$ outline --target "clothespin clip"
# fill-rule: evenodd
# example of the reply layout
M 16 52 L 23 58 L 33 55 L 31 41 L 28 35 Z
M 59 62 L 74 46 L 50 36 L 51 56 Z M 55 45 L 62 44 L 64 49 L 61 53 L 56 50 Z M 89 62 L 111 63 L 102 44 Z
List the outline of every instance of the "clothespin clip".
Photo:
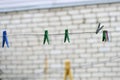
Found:
M 99 22 L 98 27 L 96 31 L 96 34 L 98 34 L 100 30 L 105 26 L 103 24 L 102 27 L 100 23 Z
M 69 36 L 68 29 L 65 30 L 64 42 L 65 44 L 66 40 L 68 40 L 69 43 L 70 41 Z
M 48 45 L 49 43 L 49 39 L 48 34 L 48 30 L 45 30 L 44 37 L 43 45 L 44 44 L 45 44 L 47 40 Z
M 109 41 L 108 31 L 106 30 L 103 31 L 103 36 L 102 41 L 104 42 Z
M 47 76 L 48 68 L 48 60 L 47 56 L 45 56 L 45 60 L 44 73 L 45 75 L 44 80 L 47 80 Z
M 71 70 L 70 71 L 71 65 L 70 67 L 70 62 L 71 61 L 67 60 L 65 62 L 65 69 L 64 76 L 64 80 L 67 80 L 67 76 L 68 77 L 71 79 L 69 80 L 73 80 L 73 76 Z
M 5 43 L 5 41 L 7 46 L 9 49 L 9 45 L 7 37 L 7 31 L 4 30 L 3 33 L 3 38 L 2 45 L 2 49 L 4 47 Z
M 48 59 L 46 55 L 45 58 L 45 62 L 44 73 L 47 74 L 48 66 Z

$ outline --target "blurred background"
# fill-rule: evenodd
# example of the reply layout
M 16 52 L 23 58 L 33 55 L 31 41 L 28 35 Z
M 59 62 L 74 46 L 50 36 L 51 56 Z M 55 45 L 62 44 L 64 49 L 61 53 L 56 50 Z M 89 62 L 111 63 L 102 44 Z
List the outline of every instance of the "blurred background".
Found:
M 71 71 L 73 75 L 73 80 L 120 80 L 120 0 L 0 0 L 0 34 L 1 32 L 0 41 L 1 46 L 0 51 L 0 80 L 64 80 L 65 64 L 65 60 L 69 59 L 71 64 Z M 3 30 L 7 30 L 7 36 L 9 44 L 9 49 L 6 44 L 2 49 L 3 35 Z M 44 34 L 45 30 L 48 30 L 48 35 L 50 44 L 43 44 L 44 38 Z M 109 40 L 106 41 L 102 41 L 103 37 L 103 33 L 104 29 L 108 31 L 108 36 Z M 64 42 L 65 32 L 66 29 L 68 29 L 68 33 L 70 40 L 70 44 L 68 41 Z M 97 34 L 95 33 L 99 25 L 101 23 L 99 27 L 104 26 Z

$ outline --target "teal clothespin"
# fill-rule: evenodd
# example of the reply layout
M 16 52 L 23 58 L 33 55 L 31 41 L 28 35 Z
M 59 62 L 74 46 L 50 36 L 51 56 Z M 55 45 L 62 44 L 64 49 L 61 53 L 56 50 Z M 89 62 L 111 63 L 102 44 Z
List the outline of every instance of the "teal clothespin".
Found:
M 48 30 L 45 30 L 44 37 L 43 45 L 44 44 L 45 44 L 47 40 L 48 45 L 49 43 L 49 39 L 48 34 Z
M 64 42 L 65 44 L 66 40 L 68 40 L 69 43 L 70 41 L 69 36 L 68 29 L 65 30 Z
M 108 31 L 106 30 L 103 31 L 103 36 L 102 41 L 104 42 L 109 41 Z

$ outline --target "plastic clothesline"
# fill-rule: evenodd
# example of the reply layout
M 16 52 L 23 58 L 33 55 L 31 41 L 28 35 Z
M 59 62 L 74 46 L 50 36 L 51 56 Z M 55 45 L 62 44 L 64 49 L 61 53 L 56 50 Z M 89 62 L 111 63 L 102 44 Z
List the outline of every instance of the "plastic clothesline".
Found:
M 22 33 L 18 34 L 9 34 L 6 36 L 22 36 L 22 35 L 24 36 L 27 35 L 25 36 L 30 35 L 37 35 L 35 36 L 39 35 L 37 36 L 43 36 L 45 34 L 37 33 Z M 79 34 L 92 33 L 96 33 L 94 32 L 77 32 L 75 33 L 68 33 L 71 34 Z M 59 33 L 57 34 L 48 34 L 51 35 L 64 35 L 64 33 Z M 1 35 L 0 37 L 2 37 Z
M 7 36 L 29 36 L 27 35 L 32 36 L 44 36 L 44 34 L 40 33 L 20 33 L 18 34 L 7 34 Z M 77 32 L 75 33 L 68 33 L 72 35 L 73 34 L 73 35 L 78 34 L 82 34 L 95 33 L 96 35 L 96 32 Z M 64 33 L 60 33 L 56 34 L 49 34 L 50 36 L 53 35 L 64 35 Z M 116 32 L 116 33 L 120 32 L 120 31 L 109 31 L 109 33 L 112 32 Z M 2 37 L 1 35 L 0 37 Z

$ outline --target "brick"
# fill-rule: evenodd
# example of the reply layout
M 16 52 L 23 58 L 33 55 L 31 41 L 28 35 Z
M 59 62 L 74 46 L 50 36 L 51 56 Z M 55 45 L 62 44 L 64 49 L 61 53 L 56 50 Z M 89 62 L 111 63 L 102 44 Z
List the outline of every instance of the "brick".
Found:
M 79 19 L 77 20 L 82 19 L 83 19 L 83 15 L 72 15 L 72 19 L 74 20 Z
M 110 20 L 112 22 L 116 21 L 118 19 L 115 17 L 111 17 Z
M 113 80 L 109 77 L 103 77 L 105 78 L 101 78 L 101 80 Z
M 25 18 L 30 18 L 34 15 L 32 14 L 26 13 L 28 14 L 23 14 L 22 17 Z
M 50 22 L 55 21 L 59 21 L 60 20 L 59 17 L 51 17 L 48 19 Z
M 110 77 L 115 76 L 116 76 L 116 75 L 115 71 L 113 74 L 113 72 L 111 73 L 107 72 L 106 71 L 105 76 L 112 76 Z
M 115 67 L 111 69 L 113 70 L 111 71 L 118 72 L 120 71 L 119 67 Z
M 108 47 L 105 48 L 103 47 L 98 49 L 100 50 L 98 51 L 103 52 L 109 52 L 110 50 L 110 48 Z
M 15 14 L 17 15 L 12 15 L 12 19 L 19 19 L 23 16 L 20 14 Z
M 82 9 L 81 8 L 80 13 L 84 13 L 82 14 L 87 13 L 91 13 L 92 10 L 90 9 Z
M 6 24 L 6 28 L 10 23 L 10 20 L 1 20 L 1 24 L 3 25 Z
M 107 12 L 99 12 L 101 13 L 97 13 L 97 17 L 108 17 L 109 15 L 109 13 Z
M 53 12 L 49 13 L 47 13 L 43 16 L 49 17 L 50 16 L 55 16 L 55 13 Z
M 61 24 L 59 21 L 58 22 L 54 22 L 46 23 L 46 26 L 48 24 L 50 26 L 60 26 Z
M 42 22 L 42 19 L 38 18 L 34 18 L 33 17 L 32 22 L 36 23 L 37 22 Z
M 98 73 L 98 69 L 96 68 L 90 68 L 86 70 L 89 72 L 94 72 Z
M 116 31 L 120 31 L 120 27 L 117 26 L 116 29 Z
M 110 62 L 112 63 L 106 63 L 106 66 L 114 66 L 112 67 L 117 66 L 118 66 L 118 64 L 114 62 Z
M 83 73 L 79 76 L 82 77 L 86 78 L 84 77 L 88 78 L 86 77 L 91 77 L 91 74 L 89 73 Z
M 85 22 L 88 23 L 96 23 L 97 21 L 94 17 L 93 19 L 89 18 L 91 19 L 86 19 Z
M 12 16 L 10 15 L 4 15 L 2 18 L 2 19 L 7 20 L 12 18 Z
M 42 18 L 45 14 L 40 13 L 36 13 L 33 15 L 33 19 L 36 18 Z
M 12 24 L 20 24 L 21 22 L 21 20 L 17 19 L 16 20 L 12 20 L 11 23 Z
M 120 16 L 120 12 L 114 11 L 115 12 L 110 12 L 109 15 L 112 16 Z
M 95 49 L 87 49 L 87 52 L 90 52 L 93 53 L 98 51 Z M 90 47 L 89 45 L 88 47 Z
M 98 72 L 100 73 L 94 73 L 93 72 L 92 77 L 100 77 L 104 76 L 104 73 L 100 72 L 102 73 Z
M 106 10 L 103 8 L 93 8 L 92 11 L 93 12 L 99 13 L 100 12 L 104 12 Z
M 87 18 L 95 18 L 96 16 L 96 14 L 92 13 L 88 14 L 84 14 L 84 17 Z
M 57 69 L 55 68 L 60 69 L 64 67 L 64 66 L 60 64 L 53 64 L 48 67 L 52 68 Z
M 62 16 L 67 15 L 67 12 L 65 11 L 59 11 L 61 12 L 56 12 L 57 17 L 58 16 Z
M 80 19 L 82 20 L 75 20 L 74 19 L 73 24 L 76 24 L 81 25 L 79 24 L 84 23 L 84 20 Z
M 72 25 L 72 22 L 70 21 L 62 21 L 61 24 L 62 25 L 66 26 L 67 25 Z
M 36 56 L 29 56 L 28 59 L 32 59 L 33 60 L 39 58 Z
M 97 71 L 104 72 L 111 72 L 113 70 L 111 68 L 107 67 L 103 68 L 101 68 Z
M 103 67 L 104 65 L 104 63 L 102 61 L 101 63 L 97 63 L 93 64 L 93 67 Z
M 68 14 L 73 15 L 79 14 L 79 11 L 77 10 L 70 10 L 69 9 Z
M 117 17 L 117 21 L 120 21 L 120 17 Z
M 60 18 L 62 21 L 67 20 L 71 20 L 71 16 L 62 16 L 64 17 L 60 17 Z
M 109 17 L 105 17 L 103 18 L 98 18 L 98 21 L 101 22 L 109 22 L 110 21 Z
M 106 6 L 105 11 L 116 11 L 117 9 L 117 7 L 115 6 L 111 6 L 113 7 L 107 7 Z

